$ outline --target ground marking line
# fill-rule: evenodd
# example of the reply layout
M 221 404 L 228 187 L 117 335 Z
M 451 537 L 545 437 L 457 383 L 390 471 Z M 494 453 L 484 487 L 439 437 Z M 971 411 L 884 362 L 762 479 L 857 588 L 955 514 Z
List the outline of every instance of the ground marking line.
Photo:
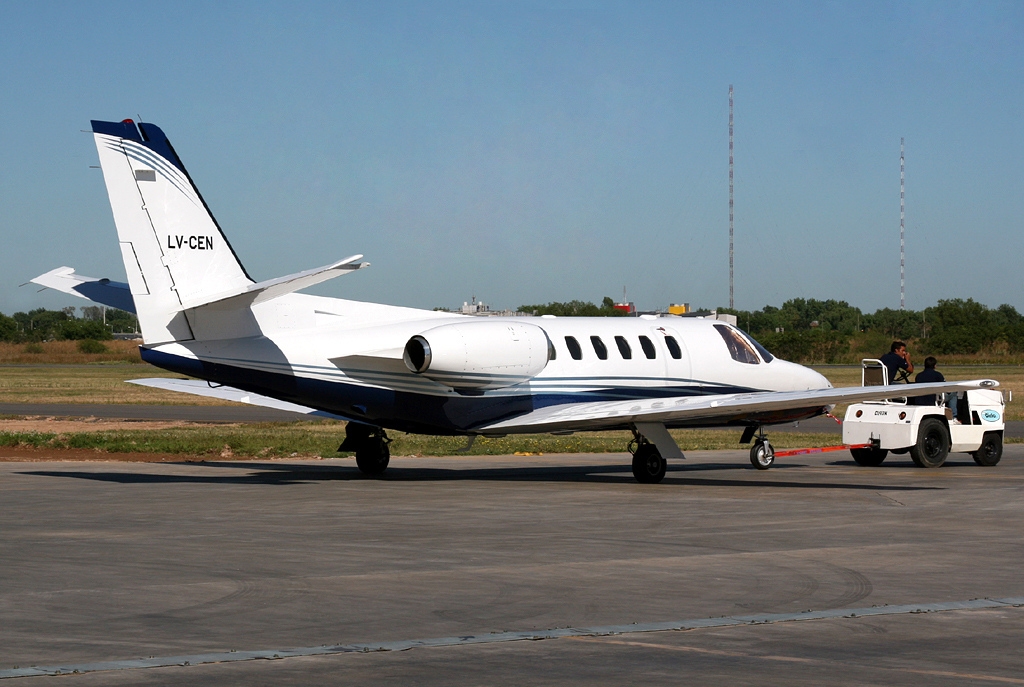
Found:
M 702 648 L 684 645 L 675 645 L 613 639 L 600 636 L 582 636 L 568 638 L 577 641 L 657 649 L 669 651 L 688 652 L 717 656 L 755 660 L 761 660 L 807 664 L 819 664 L 824 663 L 835 665 L 843 663 L 854 665 L 849 661 L 837 661 L 830 659 L 817 659 L 766 654 L 755 654 L 743 652 Z M 937 670 L 920 669 L 875 665 L 875 670 L 902 672 L 915 674 L 1024 685 L 1024 679 L 1000 676 Z
M 315 656 L 386 651 L 402 651 L 415 648 L 461 646 L 530 640 L 593 637 L 639 633 L 764 624 L 805 620 L 849 618 L 962 610 L 974 610 L 1024 606 L 1024 596 L 994 599 L 988 598 L 948 602 L 823 610 L 798 613 L 763 614 L 622 625 L 602 626 L 586 628 L 559 628 L 532 632 L 522 631 L 374 643 L 331 645 L 274 650 L 234 651 L 140 659 L 6 669 L 0 669 L 0 679 L 24 677 L 62 675 L 114 670 L 126 670 L 233 662 L 263 659 L 269 660 L 303 656 Z
M 956 678 L 971 680 L 989 681 L 1003 683 L 1024 685 L 1024 679 L 996 676 L 977 674 L 959 673 L 947 671 L 912 669 L 895 669 L 904 672 L 923 675 Z
M 763 655 L 734 651 L 702 648 L 683 645 L 674 645 L 611 639 L 600 636 L 581 636 L 568 638 L 577 641 L 591 642 L 623 646 L 632 646 L 644 648 L 651 648 L 672 651 L 688 652 L 727 657 L 800 663 L 819 663 L 818 659 L 772 655 Z

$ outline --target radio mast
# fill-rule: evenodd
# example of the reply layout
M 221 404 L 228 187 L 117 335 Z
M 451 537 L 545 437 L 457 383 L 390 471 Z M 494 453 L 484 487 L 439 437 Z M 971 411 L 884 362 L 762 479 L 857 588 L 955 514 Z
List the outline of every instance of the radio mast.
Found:
M 734 177 L 733 166 L 734 162 L 733 151 L 733 87 L 730 83 L 729 90 L 729 305 L 730 309 L 734 309 L 734 199 L 733 195 Z
M 900 309 L 905 310 L 905 213 L 904 162 L 904 140 L 901 136 L 900 159 Z

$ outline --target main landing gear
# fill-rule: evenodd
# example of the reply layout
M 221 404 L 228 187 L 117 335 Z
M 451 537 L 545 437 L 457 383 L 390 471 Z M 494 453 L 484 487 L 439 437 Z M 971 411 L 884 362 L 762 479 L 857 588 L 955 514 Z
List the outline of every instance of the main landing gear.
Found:
M 382 428 L 353 422 L 349 422 L 346 426 L 346 438 L 338 448 L 338 452 L 354 452 L 357 466 L 362 473 L 368 476 L 374 477 L 382 475 L 388 466 L 390 457 L 389 445 L 391 441 Z
M 667 460 L 663 458 L 656 445 L 650 442 L 633 428 L 634 439 L 629 443 L 629 451 L 633 454 L 632 465 L 632 471 L 637 481 L 643 484 L 655 484 L 661 482 L 667 472 Z
M 770 444 L 767 436 L 762 427 L 756 427 L 751 426 L 746 429 L 741 439 L 741 443 L 747 443 L 753 438 L 754 442 L 750 450 L 750 462 L 757 470 L 768 470 L 774 464 L 775 458 L 775 454 L 774 447 Z

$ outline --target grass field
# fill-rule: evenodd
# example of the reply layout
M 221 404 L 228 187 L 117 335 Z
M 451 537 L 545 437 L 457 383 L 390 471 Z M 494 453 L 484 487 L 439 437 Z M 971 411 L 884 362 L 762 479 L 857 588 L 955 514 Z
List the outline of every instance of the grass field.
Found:
M 125 363 L 142 365 L 142 361 L 138 349 L 139 341 L 113 340 L 101 342 L 107 352 L 89 354 L 80 352 L 78 341 L 53 341 L 36 344 L 20 344 L 0 342 L 0 364 L 20 364 L 39 365 L 105 363 Z
M 182 377 L 148 365 L 112 362 L 81 365 L 0 365 L 0 402 L 9 403 L 149 404 L 168 405 L 231 405 L 229 402 L 127 384 L 124 380 L 147 377 Z

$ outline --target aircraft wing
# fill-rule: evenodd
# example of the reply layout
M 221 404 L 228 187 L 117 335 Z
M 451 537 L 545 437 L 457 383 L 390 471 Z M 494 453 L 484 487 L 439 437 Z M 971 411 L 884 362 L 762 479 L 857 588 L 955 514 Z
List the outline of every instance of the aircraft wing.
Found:
M 805 408 L 823 407 L 837 404 L 997 387 L 999 382 L 992 380 L 967 381 L 819 389 L 802 391 L 766 392 L 659 398 L 638 400 L 571 403 L 540 408 L 523 415 L 474 429 L 481 432 L 544 432 L 566 430 L 585 430 L 621 426 L 627 423 L 667 423 L 719 419 Z
M 95 278 L 77 274 L 74 268 L 62 266 L 30 280 L 30 282 L 104 305 L 133 313 L 136 312 L 135 304 L 128 284 L 117 282 L 104 278 Z
M 343 420 L 349 420 L 347 418 L 308 407 L 226 386 L 211 386 L 207 381 L 166 378 L 146 378 L 125 381 L 132 384 L 214 398 L 303 414 L 315 417 Z

